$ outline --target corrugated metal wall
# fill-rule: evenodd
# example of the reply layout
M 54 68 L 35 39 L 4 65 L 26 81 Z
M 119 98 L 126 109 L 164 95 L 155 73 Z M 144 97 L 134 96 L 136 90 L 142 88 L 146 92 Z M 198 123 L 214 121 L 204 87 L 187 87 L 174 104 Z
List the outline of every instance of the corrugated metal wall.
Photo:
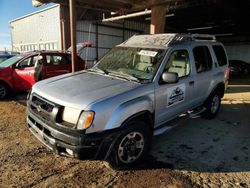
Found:
M 232 60 L 242 60 L 246 62 L 250 63 L 250 44 L 237 44 L 239 45 L 233 44 L 235 45 L 227 45 L 225 46 L 228 56 L 229 59 Z
M 83 59 L 87 60 L 89 68 L 90 67 L 92 66 L 95 59 L 99 59 L 103 57 L 106 52 L 116 45 L 121 43 L 129 38 L 135 34 L 138 34 L 149 33 L 149 25 L 145 23 L 136 22 L 132 21 L 117 22 L 97 24 L 90 21 L 78 21 L 77 24 L 77 43 L 87 41 L 93 42 L 93 46 L 90 48 L 84 49 L 86 53 L 82 55 Z
M 59 6 L 57 5 L 52 7 L 51 7 L 23 17 L 15 20 L 10 23 L 11 26 L 13 50 L 22 52 L 41 49 L 61 50 L 61 40 L 60 25 Z

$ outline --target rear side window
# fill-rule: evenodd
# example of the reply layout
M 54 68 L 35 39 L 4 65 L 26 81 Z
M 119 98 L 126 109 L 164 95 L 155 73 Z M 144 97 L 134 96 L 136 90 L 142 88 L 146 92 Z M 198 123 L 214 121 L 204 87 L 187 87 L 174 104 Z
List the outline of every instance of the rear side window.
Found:
M 227 59 L 225 51 L 222 46 L 218 45 L 214 45 L 213 48 L 214 51 L 217 59 L 217 61 L 219 65 L 219 66 L 223 66 L 227 64 Z
M 66 60 L 65 56 L 55 55 L 46 55 L 47 66 L 48 65 L 59 65 L 70 64 L 70 62 L 66 61 Z
M 67 64 L 71 64 L 71 55 L 67 55 L 66 58 L 66 60 Z M 76 56 L 76 58 L 77 58 L 77 57 Z
M 193 51 L 195 61 L 196 69 L 197 73 L 198 73 L 210 70 L 212 67 L 212 58 L 209 50 L 207 46 L 198 46 L 194 48 Z

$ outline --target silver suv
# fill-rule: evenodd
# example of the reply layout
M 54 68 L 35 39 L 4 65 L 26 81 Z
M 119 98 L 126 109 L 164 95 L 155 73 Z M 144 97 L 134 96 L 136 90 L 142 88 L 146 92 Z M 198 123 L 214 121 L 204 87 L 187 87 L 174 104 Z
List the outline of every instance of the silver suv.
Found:
M 29 130 L 43 143 L 49 148 L 58 154 L 79 158 L 106 159 L 117 165 L 131 165 L 141 160 L 149 150 L 152 138 L 173 128 L 181 120 L 200 114 L 205 117 L 213 119 L 218 113 L 228 77 L 228 61 L 223 45 L 215 40 L 215 36 L 205 35 L 177 34 L 158 34 L 154 35 L 137 35 L 112 49 L 91 69 L 48 79 L 37 83 L 33 88 L 28 98 L 27 109 L 27 119 Z

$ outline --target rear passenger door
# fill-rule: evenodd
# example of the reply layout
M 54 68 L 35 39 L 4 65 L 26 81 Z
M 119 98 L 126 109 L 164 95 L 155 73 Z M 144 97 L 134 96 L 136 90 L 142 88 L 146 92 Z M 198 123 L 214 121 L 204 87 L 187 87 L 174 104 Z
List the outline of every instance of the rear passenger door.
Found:
M 209 47 L 205 45 L 202 45 L 198 46 L 194 46 L 193 49 L 193 56 L 195 64 L 194 63 L 195 68 L 194 68 L 196 73 L 194 82 L 195 88 L 195 93 L 196 103 L 201 104 L 204 102 L 204 101 L 208 96 L 212 86 L 213 86 L 213 70 L 212 72 L 213 66 L 213 60 L 210 51 Z
M 63 54 L 46 54 L 45 58 L 46 60 L 45 73 L 45 77 L 48 78 L 64 74 L 72 72 L 71 71 L 71 65 L 70 61 L 67 60 L 65 55 Z

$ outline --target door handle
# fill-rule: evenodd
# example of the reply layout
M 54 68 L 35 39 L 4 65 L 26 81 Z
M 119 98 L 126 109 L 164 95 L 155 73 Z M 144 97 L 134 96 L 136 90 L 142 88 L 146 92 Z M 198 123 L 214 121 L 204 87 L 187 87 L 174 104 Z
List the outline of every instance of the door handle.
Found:
M 190 81 L 189 84 L 190 85 L 194 85 L 195 82 L 194 81 Z

